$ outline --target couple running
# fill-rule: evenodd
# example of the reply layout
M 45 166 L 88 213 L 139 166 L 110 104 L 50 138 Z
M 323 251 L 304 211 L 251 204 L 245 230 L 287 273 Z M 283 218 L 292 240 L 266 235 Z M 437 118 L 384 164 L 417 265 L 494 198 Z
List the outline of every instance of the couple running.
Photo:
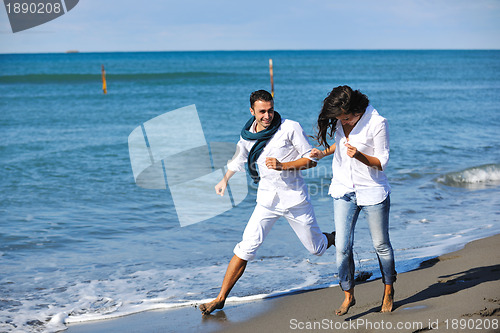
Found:
M 340 86 L 333 89 L 325 99 L 318 120 L 318 143 L 326 148 L 321 150 L 312 147 L 300 124 L 288 119 L 282 119 L 279 113 L 274 110 L 274 102 L 271 94 L 264 90 L 254 91 L 250 97 L 250 111 L 252 116 L 242 129 L 236 156 L 227 166 L 228 170 L 224 177 L 215 187 L 216 193 L 222 196 L 231 177 L 238 171 L 245 171 L 244 165 L 248 162 L 248 170 L 255 183 L 259 183 L 257 193 L 257 203 L 243 234 L 242 241 L 235 246 L 234 255 L 230 261 L 218 297 L 212 301 L 198 306 L 204 315 L 223 308 L 230 291 L 244 272 L 248 261 L 252 260 L 277 219 L 285 217 L 306 249 L 312 254 L 320 256 L 333 244 L 336 248 L 336 260 L 339 272 L 340 285 L 346 297 L 335 313 L 342 316 L 355 304 L 354 291 L 354 268 L 353 249 L 354 229 L 360 210 L 365 212 L 382 274 L 384 293 L 381 312 L 392 312 L 394 291 L 393 283 L 396 279 L 393 252 L 388 235 L 390 199 L 390 187 L 383 171 L 389 159 L 389 140 L 386 120 L 372 107 L 364 94 L 347 86 Z M 333 179 L 328 193 L 334 198 L 334 215 L 335 233 L 322 233 L 317 223 L 312 205 L 300 170 L 315 167 L 320 158 L 333 154 Z M 336 141 L 333 145 L 328 144 L 327 137 Z

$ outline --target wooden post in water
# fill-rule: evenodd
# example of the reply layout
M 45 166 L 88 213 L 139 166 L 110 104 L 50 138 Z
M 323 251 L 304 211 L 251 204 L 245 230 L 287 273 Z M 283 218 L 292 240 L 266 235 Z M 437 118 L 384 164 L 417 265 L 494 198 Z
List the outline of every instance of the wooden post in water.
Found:
M 102 65 L 101 69 L 102 73 L 103 91 L 104 94 L 107 94 L 107 90 L 106 79 L 105 75 L 106 75 L 104 67 L 104 65 Z
M 274 99 L 274 89 L 273 72 L 273 64 L 272 59 L 269 59 L 269 67 L 270 73 L 271 89 L 271 94 L 273 97 Z

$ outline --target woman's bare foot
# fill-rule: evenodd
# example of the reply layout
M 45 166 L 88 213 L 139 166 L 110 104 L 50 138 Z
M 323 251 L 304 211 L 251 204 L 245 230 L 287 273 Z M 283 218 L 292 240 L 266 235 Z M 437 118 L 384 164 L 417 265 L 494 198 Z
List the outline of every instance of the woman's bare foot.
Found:
M 349 308 L 355 305 L 356 303 L 355 299 L 354 298 L 350 301 L 344 300 L 343 304 L 341 305 L 339 309 L 336 310 L 336 315 L 340 316 L 344 315 L 348 312 Z
M 344 301 L 340 307 L 340 308 L 335 311 L 336 315 L 341 316 L 347 313 L 350 307 L 354 306 L 356 303 L 354 296 L 353 289 L 352 289 L 348 291 L 345 291 L 345 297 Z
M 225 301 L 219 301 L 216 299 L 208 303 L 201 304 L 199 307 L 199 308 L 203 315 L 207 315 L 216 310 L 221 309 L 224 307 Z
M 385 313 L 390 312 L 392 312 L 394 300 L 394 289 L 392 285 L 385 285 L 383 301 L 382 300 L 381 312 Z

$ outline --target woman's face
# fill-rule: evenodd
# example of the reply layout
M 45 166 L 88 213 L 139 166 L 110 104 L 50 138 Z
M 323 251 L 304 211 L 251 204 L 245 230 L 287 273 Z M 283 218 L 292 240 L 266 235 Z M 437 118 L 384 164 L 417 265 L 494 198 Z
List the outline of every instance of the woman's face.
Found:
M 341 121 L 342 125 L 347 125 L 354 126 L 360 118 L 361 116 L 361 114 L 348 114 L 344 113 L 339 116 L 335 118 L 340 121 Z

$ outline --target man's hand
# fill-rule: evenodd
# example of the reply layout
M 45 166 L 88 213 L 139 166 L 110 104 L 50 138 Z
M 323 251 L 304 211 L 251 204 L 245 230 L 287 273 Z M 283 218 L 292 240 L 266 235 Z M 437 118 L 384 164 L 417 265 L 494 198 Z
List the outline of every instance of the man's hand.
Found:
M 215 187 L 215 188 L 216 193 L 223 197 L 226 187 L 227 189 L 227 181 L 224 179 L 222 179 Z
M 313 148 L 311 151 L 310 155 L 308 155 L 312 158 L 321 159 L 326 156 L 325 155 L 324 151 L 322 151 L 316 148 Z
M 215 190 L 218 195 L 223 196 L 229 180 L 235 173 L 236 172 L 228 169 L 222 180 L 215 186 Z
M 280 171 L 283 167 L 282 163 L 277 160 L 276 158 L 268 157 L 267 157 L 265 162 L 268 169 L 272 169 Z

